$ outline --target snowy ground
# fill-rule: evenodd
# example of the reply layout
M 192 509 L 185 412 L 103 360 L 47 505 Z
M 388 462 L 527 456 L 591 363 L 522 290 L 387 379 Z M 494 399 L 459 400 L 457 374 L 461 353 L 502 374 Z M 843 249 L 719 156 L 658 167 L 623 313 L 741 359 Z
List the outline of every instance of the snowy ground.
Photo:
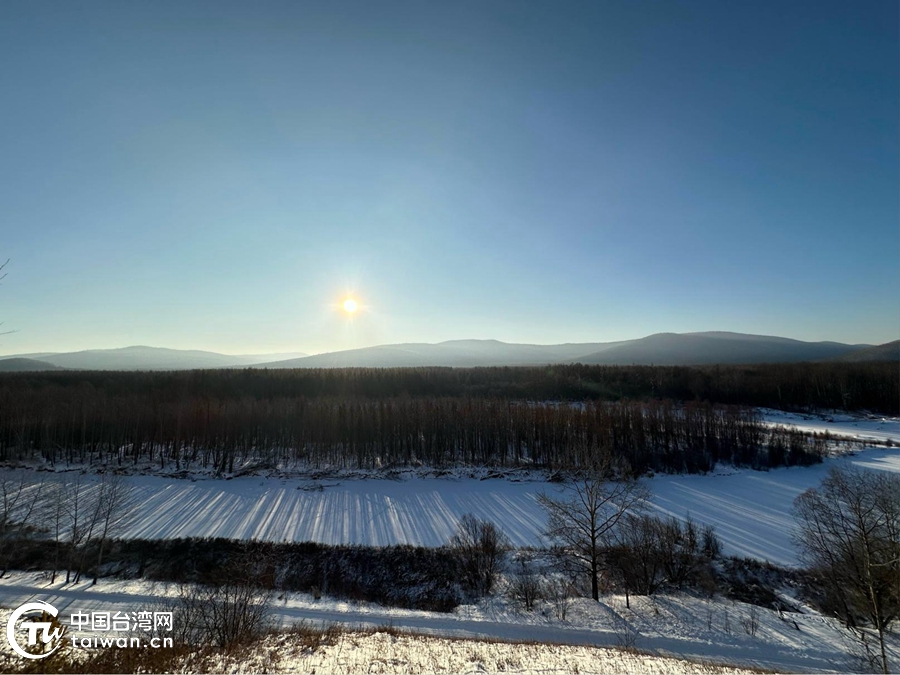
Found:
M 852 640 L 838 622 L 803 607 L 802 612 L 782 614 L 719 598 L 711 600 L 685 594 L 633 597 L 627 610 L 622 596 L 605 596 L 600 604 L 587 599 L 575 599 L 565 621 L 557 619 L 548 603 L 531 613 L 518 610 L 501 596 L 474 606 L 462 606 L 450 615 L 325 600 L 316 601 L 306 594 L 288 594 L 273 602 L 274 621 L 285 628 L 298 621 L 326 624 L 340 623 L 353 628 L 374 628 L 385 626 L 431 636 L 521 641 L 558 645 L 605 647 L 621 646 L 630 635 L 636 649 L 660 655 L 790 671 L 847 671 L 860 669 L 852 654 Z M 68 587 L 59 581 L 51 587 L 42 576 L 15 572 L 0 582 L 0 605 L 11 607 L 35 598 L 51 603 L 59 610 L 65 624 L 74 611 L 138 611 L 149 608 L 176 590 L 174 586 L 154 582 L 105 580 L 93 588 L 87 582 Z M 541 646 L 530 659 L 508 664 L 511 669 L 572 671 L 575 664 L 584 672 L 684 672 L 672 664 L 632 661 L 619 652 L 592 655 L 601 660 L 588 667 L 589 652 Z M 362 644 L 353 657 L 344 672 L 358 672 L 372 662 L 371 645 Z M 444 649 L 442 660 L 446 672 L 476 671 L 474 664 L 459 662 L 459 668 L 449 667 L 447 653 L 459 653 L 460 648 Z M 421 657 L 418 641 L 393 658 L 409 661 Z M 752 636 L 747 627 L 753 612 L 758 616 L 758 627 Z M 900 658 L 900 639 L 891 637 L 893 658 Z M 510 651 L 494 646 L 492 658 L 499 658 Z M 326 666 L 329 656 L 315 663 L 332 673 L 335 665 Z M 388 642 L 378 647 L 389 652 L 395 648 Z M 495 672 L 504 668 L 495 665 L 484 669 Z M 438 669 L 432 665 L 419 670 L 433 672 Z M 242 670 L 258 670 L 249 663 Z M 0 621 L 5 622 L 5 613 L 0 609 Z M 313 665 L 303 662 L 301 669 Z
M 687 661 L 663 656 L 641 654 L 615 649 L 578 646 L 496 642 L 401 634 L 391 631 L 339 632 L 323 645 L 312 650 L 290 632 L 271 635 L 250 646 L 224 652 L 205 653 L 197 652 L 182 658 L 174 672 L 251 673 L 314 673 L 320 675 L 356 673 L 387 673 L 400 675 L 430 673 L 518 673 L 530 675 L 548 675 L 556 673 L 628 673 L 654 675 L 669 673 L 676 675 L 708 674 L 741 675 L 755 672 L 747 669 Z M 13 669 L 19 664 L 10 652 L 8 662 Z M 0 668 L 4 667 L 4 648 L 0 643 Z
M 305 490 L 306 482 L 245 477 L 226 481 L 206 479 L 194 482 L 146 476 L 132 477 L 137 506 L 126 536 L 148 538 L 204 536 L 281 541 L 307 541 L 377 545 L 402 544 L 440 546 L 450 538 L 458 518 L 467 512 L 499 524 L 517 546 L 539 546 L 547 515 L 536 501 L 540 491 L 559 491 L 559 486 L 541 481 L 524 481 L 430 478 L 329 481 L 321 491 Z M 791 540 L 793 500 L 806 489 L 818 485 L 831 464 L 847 464 L 872 469 L 900 471 L 900 448 L 879 448 L 833 459 L 812 467 L 777 469 L 766 472 L 722 469 L 711 475 L 663 475 L 647 480 L 653 494 L 652 509 L 666 515 L 689 516 L 702 523 L 715 525 L 726 554 L 758 558 L 785 565 L 796 564 L 796 552 Z
M 873 441 L 881 443 L 892 442 L 900 445 L 900 419 L 889 417 L 870 415 L 851 414 L 836 412 L 832 414 L 815 414 L 791 413 L 765 408 L 759 410 L 764 423 L 774 426 L 794 427 L 802 431 L 813 433 L 827 432 L 834 435 L 852 438 L 863 441 Z
M 259 672 L 354 673 L 495 673 L 507 672 L 540 675 L 555 673 L 632 673 L 636 674 L 747 673 L 752 671 L 603 648 L 544 644 L 516 644 L 389 634 L 384 632 L 372 634 L 352 633 L 338 636 L 334 644 L 321 648 L 312 654 L 304 653 L 288 635 L 270 638 L 248 653 L 232 655 L 223 654 L 205 664 L 207 671 L 231 673 Z

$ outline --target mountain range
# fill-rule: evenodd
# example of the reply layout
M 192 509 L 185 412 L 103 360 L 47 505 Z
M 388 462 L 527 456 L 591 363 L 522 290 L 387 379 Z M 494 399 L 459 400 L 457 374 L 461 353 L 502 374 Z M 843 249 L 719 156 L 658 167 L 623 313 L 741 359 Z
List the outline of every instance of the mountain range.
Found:
M 144 346 L 131 346 L 126 348 L 88 350 L 64 353 L 40 353 L 22 354 L 5 357 L 0 356 L 0 371 L 25 370 L 55 370 L 62 369 L 85 370 L 177 370 L 245 367 L 270 361 L 296 358 L 306 356 L 301 351 L 281 354 L 229 355 L 206 351 L 169 349 Z
M 777 363 L 811 361 L 900 361 L 900 340 L 880 345 L 807 342 L 787 338 L 726 332 L 660 333 L 638 339 L 603 343 L 570 343 L 554 345 L 513 344 L 492 340 L 455 340 L 438 343 L 408 343 L 377 346 L 308 356 L 300 353 L 243 355 L 228 355 L 205 351 L 168 349 L 143 346 L 64 353 L 38 353 L 0 356 L 0 372 L 51 370 L 173 370 L 252 367 L 276 369 L 293 368 L 386 367 L 446 366 L 453 367 L 540 365 L 556 363 L 572 363 L 618 365 L 687 365 Z

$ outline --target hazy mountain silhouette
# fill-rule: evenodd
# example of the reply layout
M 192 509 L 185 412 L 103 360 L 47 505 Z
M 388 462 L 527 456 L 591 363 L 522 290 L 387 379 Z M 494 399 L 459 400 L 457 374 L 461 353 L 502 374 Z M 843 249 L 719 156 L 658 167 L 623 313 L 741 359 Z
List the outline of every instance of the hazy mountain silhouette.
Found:
M 410 343 L 386 345 L 307 356 L 288 354 L 226 355 L 208 351 L 180 350 L 142 346 L 66 353 L 38 353 L 0 357 L 0 371 L 67 369 L 90 370 L 171 370 L 256 367 L 268 368 L 401 367 L 439 366 L 458 367 L 539 365 L 558 363 L 668 365 L 740 364 L 836 360 L 881 360 L 898 358 L 899 341 L 878 346 L 845 344 L 833 342 L 808 342 L 778 337 L 724 332 L 685 333 L 661 333 L 634 340 L 603 343 L 572 343 L 553 345 L 513 344 L 492 340 L 455 340 L 438 343 Z
M 843 355 L 833 360 L 845 362 L 884 361 L 891 361 L 900 363 L 900 340 L 896 340 L 884 344 L 866 348 Z
M 495 340 L 454 340 L 435 344 L 427 343 L 408 343 L 380 346 L 335 352 L 265 364 L 259 367 L 276 368 L 351 367 L 392 367 L 447 366 L 455 367 L 531 365 L 569 362 L 581 354 L 596 352 L 619 343 L 593 343 L 546 345 L 514 344 L 505 343 Z
M 434 344 L 412 343 L 380 346 L 336 352 L 264 364 L 258 367 L 275 368 L 453 366 L 457 367 L 535 365 L 555 363 L 688 365 L 815 361 L 833 358 L 869 347 L 869 345 L 849 345 L 832 342 L 806 342 L 785 338 L 723 332 L 685 334 L 662 333 L 635 340 L 617 342 L 550 345 L 509 344 L 493 340 L 457 340 Z
M 63 370 L 63 368 L 48 362 L 30 358 L 11 357 L 13 358 L 3 358 L 0 362 L 0 372 L 16 372 L 35 371 L 58 370 Z
M 662 333 L 631 341 L 579 358 L 579 362 L 594 364 L 633 364 L 680 365 L 774 363 L 824 360 L 842 356 L 867 347 L 869 345 L 850 345 L 833 342 L 807 342 L 786 338 L 725 332 L 705 332 L 684 334 Z
M 117 349 L 88 350 L 66 353 L 41 354 L 37 361 L 60 368 L 86 370 L 173 370 L 240 367 L 296 356 L 301 353 L 250 355 L 228 355 L 205 351 L 172 349 L 143 346 L 133 346 Z M 9 366 L 3 367 L 5 361 L 18 360 L 39 355 L 17 355 L 13 357 L 0 357 L 0 370 L 9 370 Z

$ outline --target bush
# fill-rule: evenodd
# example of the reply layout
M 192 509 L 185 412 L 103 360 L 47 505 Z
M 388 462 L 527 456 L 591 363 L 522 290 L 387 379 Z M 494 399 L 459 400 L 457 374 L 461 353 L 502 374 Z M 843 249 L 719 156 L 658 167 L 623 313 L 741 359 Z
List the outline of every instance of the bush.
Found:
M 458 561 L 461 570 L 464 587 L 478 596 L 488 595 L 492 591 L 501 567 L 504 555 L 510 548 L 509 540 L 504 533 L 491 522 L 480 520 L 470 514 L 466 514 L 460 520 L 449 545 L 451 551 Z
M 211 646 L 227 649 L 253 641 L 263 635 L 270 626 L 270 594 L 260 591 L 243 578 L 215 586 L 192 585 L 182 586 L 173 622 L 184 631 L 185 644 Z
M 192 538 L 167 540 L 111 540 L 101 575 L 125 578 L 138 578 L 179 583 L 197 583 L 215 586 L 229 581 L 229 570 L 249 556 L 254 562 L 248 573 L 255 587 L 264 590 L 311 592 L 318 588 L 321 594 L 405 608 L 447 612 L 458 606 L 463 599 L 462 575 L 458 559 L 449 549 L 406 546 L 373 547 L 361 546 L 334 546 L 312 543 L 278 543 Z M 11 569 L 32 570 L 54 570 L 55 550 L 53 541 L 30 540 L 12 549 Z M 92 575 L 96 568 L 90 564 L 84 571 Z
M 713 576 L 711 562 L 719 553 L 721 546 L 712 527 L 700 528 L 689 517 L 684 523 L 674 518 L 663 520 L 649 516 L 637 516 L 629 515 L 615 534 L 612 546 L 606 551 L 606 560 L 614 569 L 627 590 L 642 595 L 651 595 L 663 587 L 682 589 L 688 587 L 706 587 Z
M 536 602 L 542 598 L 544 594 L 543 582 L 540 576 L 523 559 L 519 561 L 519 572 L 511 578 L 509 593 L 512 599 L 527 611 L 533 611 Z

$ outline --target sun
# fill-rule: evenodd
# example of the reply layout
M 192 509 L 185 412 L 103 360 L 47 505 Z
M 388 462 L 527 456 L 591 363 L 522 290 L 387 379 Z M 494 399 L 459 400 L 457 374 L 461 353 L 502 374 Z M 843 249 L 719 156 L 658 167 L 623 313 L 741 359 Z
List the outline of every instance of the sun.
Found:
M 347 313 L 352 314 L 356 312 L 358 308 L 358 302 L 352 298 L 348 298 L 343 301 L 342 307 Z

